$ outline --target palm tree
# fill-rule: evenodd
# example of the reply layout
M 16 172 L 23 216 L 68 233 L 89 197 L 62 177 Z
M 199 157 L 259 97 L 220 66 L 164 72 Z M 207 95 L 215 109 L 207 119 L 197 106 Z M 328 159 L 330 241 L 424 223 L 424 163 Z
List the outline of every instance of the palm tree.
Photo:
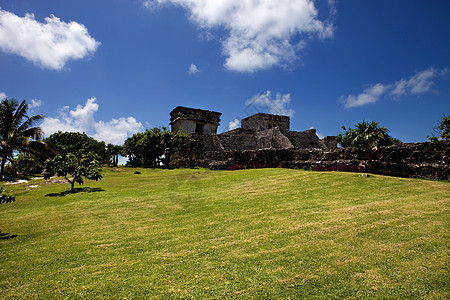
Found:
M 373 157 L 374 152 L 381 146 L 385 146 L 401 142 L 397 139 L 393 138 L 388 134 L 389 130 L 385 127 L 378 127 L 379 122 L 374 121 L 368 122 L 364 120 L 361 122 L 356 124 L 355 129 L 342 127 L 346 131 L 344 134 L 340 133 L 337 138 L 337 142 L 343 147 L 354 147 L 357 151 L 357 155 L 361 158 L 363 157 L 370 161 Z
M 35 123 L 43 118 L 43 115 L 37 115 L 30 117 L 27 116 L 28 105 L 23 100 L 19 105 L 16 99 L 3 99 L 0 104 L 0 155 L 1 159 L 0 174 L 0 180 L 3 180 L 6 162 L 13 160 L 14 151 L 16 150 L 32 154 L 36 154 L 41 152 L 41 150 L 45 148 L 45 144 L 37 140 L 41 138 L 42 134 L 40 127 L 32 127 Z
M 107 145 L 107 151 L 111 158 L 110 161 L 114 167 L 117 167 L 118 165 L 118 161 L 120 152 L 121 152 L 123 147 L 119 145 L 115 145 L 110 143 L 110 144 Z

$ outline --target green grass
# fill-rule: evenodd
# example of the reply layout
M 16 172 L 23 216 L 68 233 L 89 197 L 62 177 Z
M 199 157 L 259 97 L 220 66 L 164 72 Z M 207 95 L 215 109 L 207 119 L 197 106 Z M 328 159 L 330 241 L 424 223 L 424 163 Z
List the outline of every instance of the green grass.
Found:
M 16 202 L 0 206 L 0 229 L 12 238 L 0 240 L 0 299 L 39 299 L 83 298 L 115 299 L 182 298 L 211 299 L 225 298 L 318 299 L 334 298 L 355 299 L 450 299 L 449 253 L 449 213 L 450 186 L 448 182 L 395 178 L 375 175 L 367 178 L 354 173 L 318 172 L 284 169 L 267 169 L 232 171 L 212 171 L 201 169 L 183 169 L 167 170 L 139 169 L 143 174 L 134 175 L 135 168 L 107 169 L 103 181 L 85 183 L 91 188 L 74 194 L 60 193 L 69 188 L 68 183 L 44 184 L 44 180 L 35 180 L 25 184 L 5 186 L 16 195 Z

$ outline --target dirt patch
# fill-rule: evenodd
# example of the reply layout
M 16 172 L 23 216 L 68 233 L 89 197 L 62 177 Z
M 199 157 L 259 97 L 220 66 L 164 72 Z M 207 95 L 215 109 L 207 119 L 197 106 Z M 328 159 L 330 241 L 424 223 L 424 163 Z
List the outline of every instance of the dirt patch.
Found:
M 39 184 L 43 185 L 58 184 L 64 183 L 67 183 L 67 181 L 63 179 L 49 179 L 51 180 L 47 180 Z

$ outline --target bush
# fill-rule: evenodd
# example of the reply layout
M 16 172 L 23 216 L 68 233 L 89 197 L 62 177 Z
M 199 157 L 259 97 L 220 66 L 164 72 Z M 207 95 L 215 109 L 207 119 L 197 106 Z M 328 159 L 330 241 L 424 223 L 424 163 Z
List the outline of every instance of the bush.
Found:
M 28 176 L 37 174 L 41 174 L 43 170 L 43 167 L 41 163 L 32 156 L 28 154 L 20 154 L 19 156 L 14 159 L 14 164 L 16 172 L 23 176 Z
M 0 204 L 7 203 L 9 203 L 15 201 L 15 197 L 11 195 L 10 196 L 2 186 L 0 189 Z

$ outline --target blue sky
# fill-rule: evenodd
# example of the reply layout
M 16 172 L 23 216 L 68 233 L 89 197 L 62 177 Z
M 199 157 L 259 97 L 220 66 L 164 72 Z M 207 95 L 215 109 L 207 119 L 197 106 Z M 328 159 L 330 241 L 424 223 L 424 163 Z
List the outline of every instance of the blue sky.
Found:
M 119 144 L 134 132 L 169 125 L 169 111 L 180 105 L 222 112 L 219 133 L 239 125 L 239 120 L 257 112 L 268 112 L 291 115 L 291 130 L 303 131 L 315 127 L 320 136 L 338 135 L 342 125 L 349 126 L 363 120 L 375 120 L 390 129 L 391 135 L 405 142 L 424 142 L 440 118 L 450 113 L 450 1 L 442 0 L 345 0 L 275 0 L 98 0 L 94 1 L 76 0 L 0 0 L 0 94 L 9 98 L 26 99 L 33 114 L 43 114 L 47 117 L 42 125 L 47 135 L 58 130 L 84 131 L 98 139 Z

